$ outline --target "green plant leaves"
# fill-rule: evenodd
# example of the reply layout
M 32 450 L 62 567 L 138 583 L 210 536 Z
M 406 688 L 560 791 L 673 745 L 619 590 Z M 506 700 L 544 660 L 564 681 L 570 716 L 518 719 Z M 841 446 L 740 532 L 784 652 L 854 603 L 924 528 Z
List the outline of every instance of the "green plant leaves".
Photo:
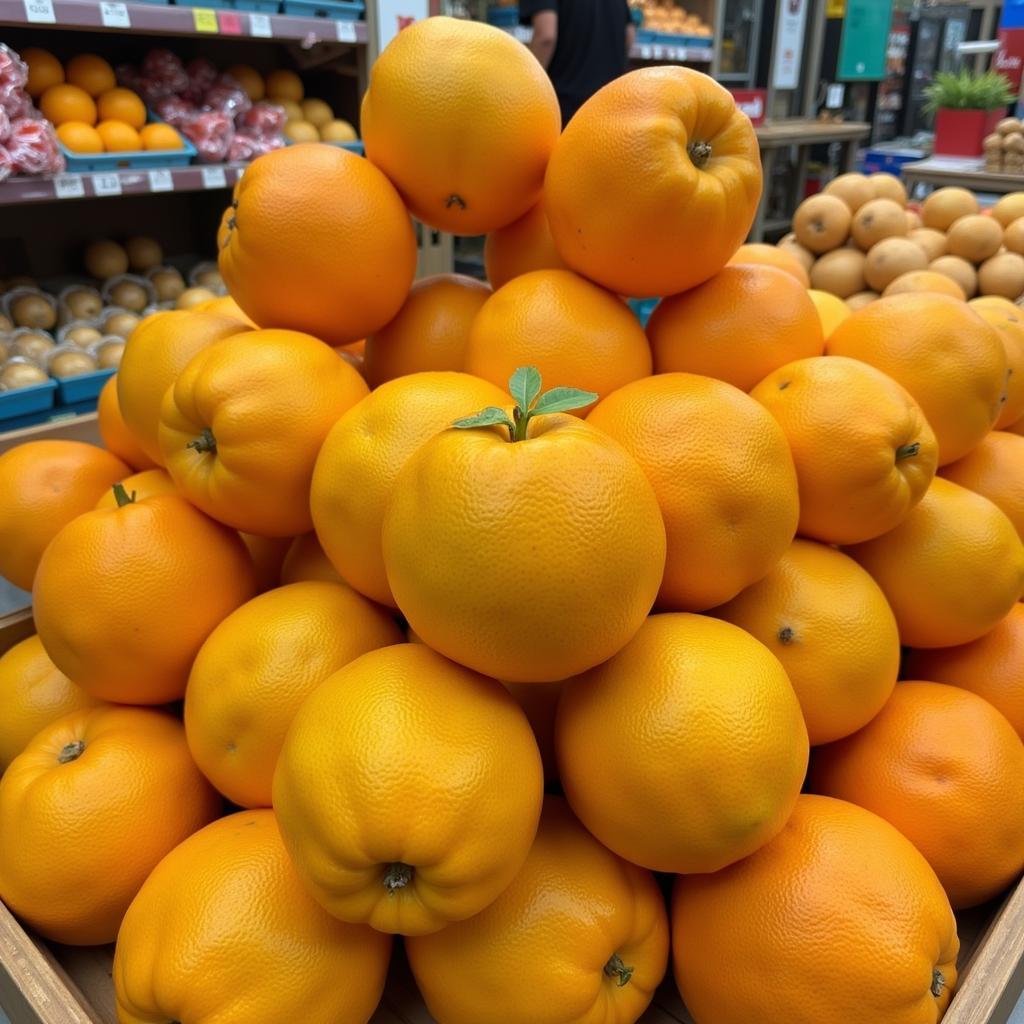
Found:
M 557 413 L 582 408 L 596 401 L 599 396 L 595 393 L 568 387 L 556 387 L 541 396 L 532 410 L 535 415 Z
M 479 427 L 498 425 L 507 427 L 511 433 L 514 429 L 514 424 L 505 410 L 494 406 L 488 407 L 473 415 L 454 421 L 451 426 L 461 429 L 469 429 Z
M 509 380 L 509 392 L 524 412 L 530 411 L 540 392 L 542 384 L 540 372 L 535 366 L 517 368 Z
M 965 69 L 958 73 L 940 72 L 936 74 L 933 81 L 925 90 L 928 101 L 925 107 L 930 113 L 942 108 L 994 110 L 1009 105 L 1015 98 L 1005 78 L 997 72 L 991 70 L 975 76 Z

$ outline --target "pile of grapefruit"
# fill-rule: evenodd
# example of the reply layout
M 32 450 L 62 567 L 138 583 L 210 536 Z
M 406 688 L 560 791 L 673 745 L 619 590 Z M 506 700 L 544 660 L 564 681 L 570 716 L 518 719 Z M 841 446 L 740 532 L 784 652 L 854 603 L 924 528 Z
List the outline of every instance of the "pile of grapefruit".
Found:
M 368 159 L 312 143 L 260 157 L 242 178 L 219 230 L 220 265 L 232 301 L 148 317 L 133 333 L 99 419 L 107 450 L 66 441 L 30 441 L 0 457 L 0 573 L 32 591 L 36 634 L 0 658 L 0 897 L 32 930 L 62 944 L 116 943 L 113 977 L 119 1021 L 224 1024 L 367 1022 L 380 1000 L 396 935 L 432 1016 L 440 1024 L 631 1024 L 642 1017 L 669 969 L 695 1022 L 936 1024 L 957 988 L 957 910 L 998 897 L 1024 868 L 1024 544 L 1024 437 L 997 428 L 1024 415 L 1013 315 L 924 290 L 881 297 L 827 331 L 803 283 L 743 244 L 761 193 L 755 133 L 728 93 L 709 78 L 676 66 L 632 72 L 595 94 L 560 135 L 557 100 L 539 64 L 509 36 L 486 26 L 435 17 L 400 32 L 375 65 L 361 115 Z M 449 274 L 413 283 L 417 246 L 411 214 L 436 230 L 486 234 L 490 287 Z M 662 296 L 645 332 L 623 298 Z

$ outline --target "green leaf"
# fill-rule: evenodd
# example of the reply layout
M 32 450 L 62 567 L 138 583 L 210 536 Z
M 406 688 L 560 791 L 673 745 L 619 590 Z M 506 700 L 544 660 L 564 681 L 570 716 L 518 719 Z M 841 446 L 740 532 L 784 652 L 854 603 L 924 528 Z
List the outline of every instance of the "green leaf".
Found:
M 510 432 L 514 432 L 514 424 L 505 410 L 497 407 L 488 407 L 475 414 L 452 422 L 453 427 L 460 429 L 469 429 L 496 425 L 505 426 Z
M 529 411 L 540 392 L 542 383 L 540 372 L 535 366 L 517 368 L 509 380 L 509 392 L 524 412 Z
M 535 415 L 548 414 L 578 409 L 591 404 L 597 400 L 599 396 L 595 393 L 574 388 L 564 387 L 556 387 L 541 396 L 532 410 Z

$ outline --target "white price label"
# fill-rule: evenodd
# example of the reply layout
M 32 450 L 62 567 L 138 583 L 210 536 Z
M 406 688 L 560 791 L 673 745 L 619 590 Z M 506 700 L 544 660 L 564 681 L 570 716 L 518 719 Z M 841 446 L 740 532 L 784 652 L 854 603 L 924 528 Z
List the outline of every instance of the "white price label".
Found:
M 344 43 L 355 43 L 357 40 L 355 21 L 340 20 L 336 22 L 337 32 L 337 41 Z
M 225 188 L 227 184 L 225 169 L 221 166 L 202 167 L 202 177 L 203 187 L 208 189 Z
M 61 199 L 80 198 L 85 196 L 84 182 L 79 174 L 61 174 L 54 177 L 54 191 L 57 198 Z
M 131 28 L 131 23 L 129 13 L 126 4 L 117 2 L 101 2 L 100 7 L 101 22 L 104 26 L 110 28 Z
M 148 179 L 151 192 L 165 192 L 174 190 L 174 185 L 173 176 L 170 170 L 166 169 L 148 171 Z
M 27 21 L 33 23 L 55 24 L 57 20 L 52 0 L 23 0 L 24 7 Z
M 646 60 L 650 60 L 652 55 L 652 51 L 651 46 L 647 45 L 641 45 L 640 49 L 640 53 L 641 59 Z
M 96 196 L 113 196 L 122 194 L 121 180 L 117 173 L 109 173 L 107 174 L 94 174 L 92 177 L 93 191 Z
M 267 14 L 250 13 L 248 16 L 250 29 L 249 34 L 254 37 L 267 38 L 273 38 L 273 29 L 271 19 Z

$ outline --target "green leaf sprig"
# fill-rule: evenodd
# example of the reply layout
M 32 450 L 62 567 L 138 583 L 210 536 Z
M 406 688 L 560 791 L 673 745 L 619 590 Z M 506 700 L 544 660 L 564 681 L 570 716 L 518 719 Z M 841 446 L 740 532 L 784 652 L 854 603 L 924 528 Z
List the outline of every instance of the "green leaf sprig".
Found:
M 551 414 L 582 408 L 595 402 L 599 396 L 592 392 L 566 387 L 557 387 L 541 394 L 542 381 L 540 373 L 536 367 L 519 367 L 509 379 L 509 391 L 516 403 L 510 418 L 507 410 L 494 406 L 487 407 L 473 415 L 454 421 L 452 426 L 459 429 L 467 429 L 498 425 L 508 428 L 510 443 L 526 440 L 529 423 L 534 416 Z

